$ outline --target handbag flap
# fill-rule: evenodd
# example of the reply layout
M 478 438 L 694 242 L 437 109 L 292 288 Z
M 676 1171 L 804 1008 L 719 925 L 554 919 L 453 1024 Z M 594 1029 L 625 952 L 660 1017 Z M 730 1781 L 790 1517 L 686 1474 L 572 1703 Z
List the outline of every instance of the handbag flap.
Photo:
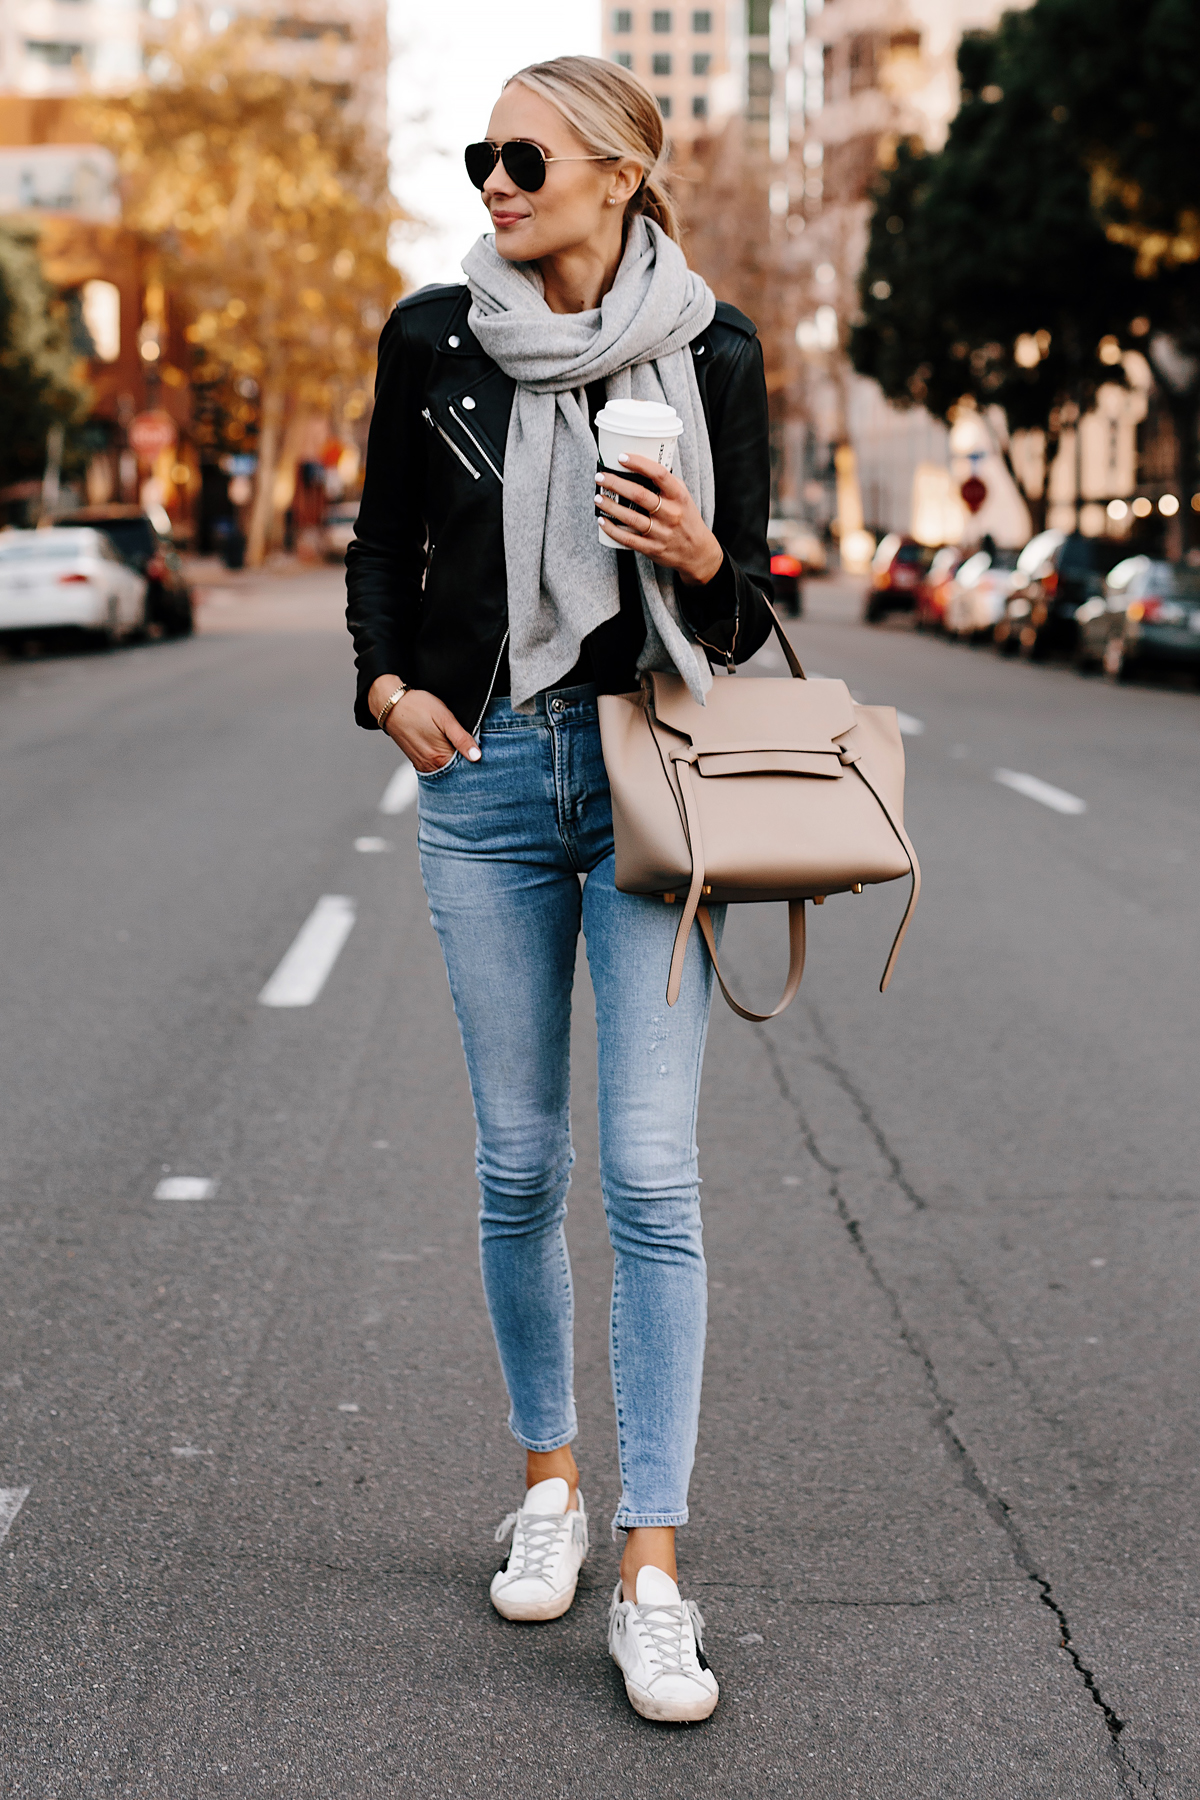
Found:
M 833 679 L 767 679 L 725 678 L 715 680 L 703 708 L 695 702 L 680 676 L 655 671 L 651 675 L 654 715 L 659 724 L 689 740 L 696 750 L 720 753 L 765 751 L 836 752 L 836 739 L 854 728 L 856 720 L 854 704 L 844 681 Z

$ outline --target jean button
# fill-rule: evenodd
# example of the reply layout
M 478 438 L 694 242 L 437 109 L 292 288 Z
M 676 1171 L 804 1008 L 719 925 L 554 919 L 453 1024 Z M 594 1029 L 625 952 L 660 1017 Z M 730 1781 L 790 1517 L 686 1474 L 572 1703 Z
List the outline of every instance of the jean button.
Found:
M 551 709 L 554 713 L 559 714 L 563 712 L 565 703 L 560 699 L 554 699 L 551 703 Z

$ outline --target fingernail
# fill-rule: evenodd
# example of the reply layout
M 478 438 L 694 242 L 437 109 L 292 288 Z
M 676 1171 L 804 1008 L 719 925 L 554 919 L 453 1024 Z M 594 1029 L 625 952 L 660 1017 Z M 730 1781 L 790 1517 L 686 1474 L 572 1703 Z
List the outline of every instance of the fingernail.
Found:
M 475 763 L 481 759 L 481 750 L 477 747 L 472 747 L 467 753 L 468 759 Z
M 630 459 L 628 455 L 624 454 L 619 456 L 619 462 L 623 465 L 627 465 Z

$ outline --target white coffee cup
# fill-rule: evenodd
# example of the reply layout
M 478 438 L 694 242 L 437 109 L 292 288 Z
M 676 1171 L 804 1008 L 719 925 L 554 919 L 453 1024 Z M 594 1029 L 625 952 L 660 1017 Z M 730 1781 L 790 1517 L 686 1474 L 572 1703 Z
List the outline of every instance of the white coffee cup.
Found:
M 621 469 L 619 458 L 623 455 L 637 454 L 671 469 L 675 460 L 676 444 L 683 431 L 683 422 L 672 406 L 663 402 L 628 399 L 608 400 L 595 419 L 601 463 L 603 467 L 616 473 L 631 473 Z M 599 542 L 613 549 L 621 548 L 605 530 L 602 523 L 599 527 Z

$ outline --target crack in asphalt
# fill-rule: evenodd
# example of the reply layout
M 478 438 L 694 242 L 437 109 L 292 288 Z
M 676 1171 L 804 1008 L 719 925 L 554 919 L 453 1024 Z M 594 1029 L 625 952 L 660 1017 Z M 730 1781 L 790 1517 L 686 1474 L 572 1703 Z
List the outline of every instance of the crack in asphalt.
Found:
M 1085 1663 L 1075 1643 L 1066 1613 L 1048 1578 L 1041 1572 L 1007 1503 L 988 1486 L 964 1440 L 951 1425 L 955 1407 L 943 1389 L 932 1356 L 905 1313 L 899 1295 L 886 1280 L 867 1245 L 860 1223 L 853 1217 L 840 1186 L 841 1171 L 822 1154 L 814 1130 L 790 1085 L 785 1068 L 766 1030 L 756 1027 L 781 1096 L 794 1114 L 806 1149 L 829 1179 L 829 1193 L 841 1221 L 873 1284 L 886 1300 L 905 1348 L 921 1365 L 925 1384 L 934 1404 L 933 1421 L 958 1467 L 963 1484 L 1006 1535 L 1014 1561 L 1037 1591 L 1039 1602 L 1053 1615 L 1058 1629 L 1058 1640 L 1091 1703 L 1100 1712 L 1109 1740 L 1107 1754 L 1127 1794 L 1158 1796 L 1157 1780 L 1148 1781 L 1127 1753 L 1121 1740 L 1128 1724 L 1103 1696 L 1095 1671 Z M 851 1097 L 894 1173 L 898 1186 L 922 1210 L 926 1209 L 902 1175 L 901 1166 L 862 1096 L 857 1096 L 848 1077 L 839 1082 Z M 840 1080 L 841 1072 L 833 1059 L 816 1059 Z

